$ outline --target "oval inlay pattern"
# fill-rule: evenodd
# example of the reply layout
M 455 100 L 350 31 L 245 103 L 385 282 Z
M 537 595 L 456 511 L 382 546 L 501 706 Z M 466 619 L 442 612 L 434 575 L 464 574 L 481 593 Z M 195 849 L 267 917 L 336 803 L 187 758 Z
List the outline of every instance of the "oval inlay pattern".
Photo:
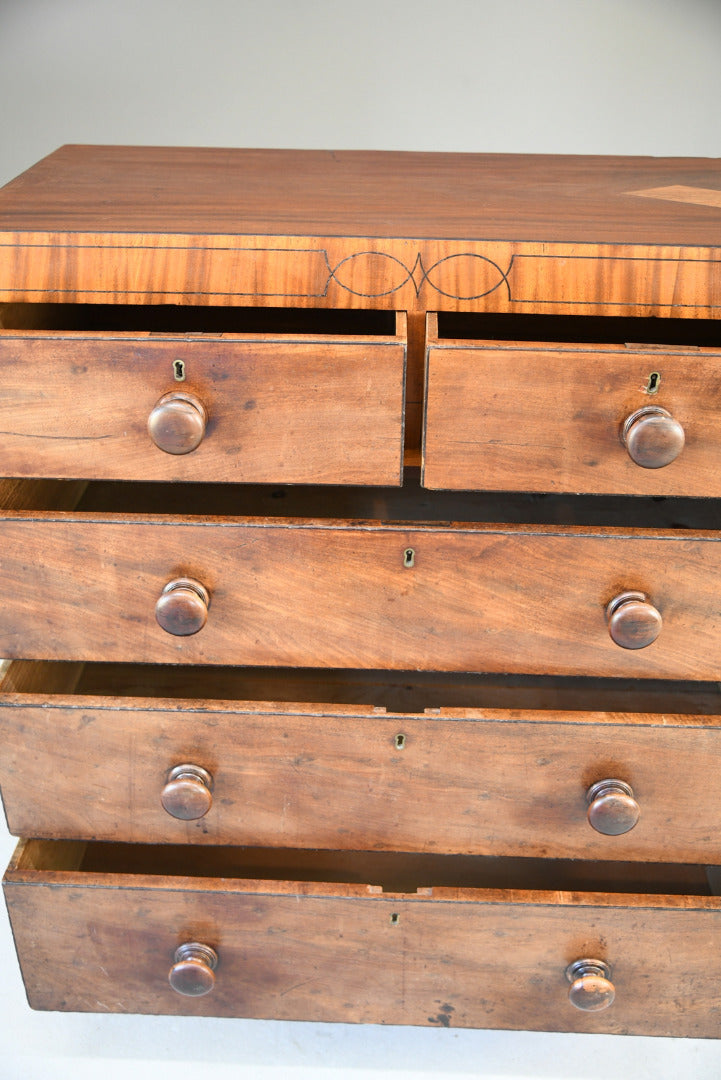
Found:
M 508 286 L 507 275 L 495 262 L 483 256 L 470 253 L 462 253 L 448 256 L 438 261 L 425 271 L 425 279 L 435 290 L 443 295 L 458 299 L 477 299 L 492 292 L 504 283 Z
M 389 254 L 375 251 L 359 252 L 345 258 L 332 271 L 331 276 L 340 286 L 357 295 L 370 296 L 382 296 L 395 292 L 408 282 L 413 280 L 412 273 L 401 260 Z M 354 285 L 358 282 L 373 282 L 373 288 L 360 289 Z

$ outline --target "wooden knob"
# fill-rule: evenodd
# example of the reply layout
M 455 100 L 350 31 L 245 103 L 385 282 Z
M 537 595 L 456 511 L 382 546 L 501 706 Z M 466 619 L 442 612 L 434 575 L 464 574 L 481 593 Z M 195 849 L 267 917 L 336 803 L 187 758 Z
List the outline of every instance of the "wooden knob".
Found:
M 171 581 L 164 587 L 156 605 L 156 618 L 159 625 L 167 632 L 175 636 L 190 636 L 200 631 L 206 623 L 210 601 L 209 593 L 202 584 L 193 579 L 179 578 Z
M 195 942 L 181 944 L 175 951 L 173 964 L 169 973 L 169 982 L 172 989 L 183 996 L 196 997 L 209 993 L 215 985 L 215 971 L 218 961 L 217 953 L 211 947 Z
M 590 824 L 599 833 L 611 836 L 624 834 L 633 829 L 639 820 L 640 808 L 634 797 L 632 787 L 623 781 L 613 779 L 605 779 L 593 784 L 589 789 L 586 796 L 588 805 L 587 817 Z
M 642 649 L 652 644 L 659 635 L 662 627 L 662 618 L 660 613 L 643 592 L 629 591 L 618 595 L 606 607 L 606 617 L 610 636 L 615 643 L 625 649 Z
M 615 996 L 615 988 L 610 980 L 611 970 L 605 962 L 594 959 L 581 959 L 570 964 L 566 970 L 566 978 L 571 984 L 569 991 L 569 1001 L 574 1007 L 587 1012 L 600 1011 L 607 1008 L 613 1003 Z
M 203 817 L 211 808 L 213 799 L 212 795 L 213 781 L 211 774 L 201 767 L 193 764 L 181 764 L 171 769 L 161 795 L 161 804 L 168 814 L 179 820 L 196 820 Z
M 204 437 L 207 421 L 207 412 L 201 401 L 191 393 L 174 391 L 166 394 L 160 398 L 151 412 L 148 421 L 148 431 L 153 442 L 160 450 L 173 455 L 182 455 L 190 453 L 198 447 Z
M 685 436 L 683 427 L 668 411 L 657 406 L 649 406 L 638 410 L 626 418 L 622 430 L 622 440 L 632 460 L 639 466 L 649 469 L 662 468 L 675 460 L 684 448 Z

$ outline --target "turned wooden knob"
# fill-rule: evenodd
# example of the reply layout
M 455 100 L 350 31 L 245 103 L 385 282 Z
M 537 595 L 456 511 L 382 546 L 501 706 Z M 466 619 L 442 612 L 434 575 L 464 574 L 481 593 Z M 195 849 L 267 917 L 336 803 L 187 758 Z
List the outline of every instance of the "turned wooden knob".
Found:
M 190 453 L 198 447 L 204 437 L 207 421 L 207 412 L 202 402 L 195 395 L 185 392 L 174 391 L 161 396 L 148 417 L 148 431 L 153 442 L 160 450 L 173 455 L 182 455 Z
M 615 997 L 615 988 L 610 980 L 611 970 L 608 964 L 596 959 L 581 959 L 570 964 L 566 970 L 566 978 L 571 984 L 569 991 L 569 1001 L 574 1007 L 583 1011 L 594 1012 L 608 1008 L 613 1002 Z
M 203 585 L 194 579 L 181 578 L 170 581 L 164 588 L 156 604 L 156 618 L 159 625 L 167 632 L 175 636 L 190 636 L 200 631 L 206 623 L 210 601 L 210 595 Z
M 636 411 L 626 418 L 622 430 L 622 440 L 632 460 L 639 466 L 649 469 L 656 469 L 664 467 L 676 459 L 684 448 L 685 436 L 683 427 L 668 411 L 657 406 L 648 406 Z
M 196 997 L 209 993 L 215 985 L 215 971 L 218 961 L 217 953 L 211 947 L 195 942 L 181 944 L 175 951 L 173 964 L 169 973 L 169 982 L 172 989 L 183 996 Z
M 639 820 L 640 808 L 634 797 L 632 787 L 625 782 L 615 779 L 605 779 L 593 784 L 589 789 L 586 796 L 588 807 L 587 815 L 590 825 L 599 833 L 611 836 L 624 834 L 633 829 Z
M 618 595 L 606 607 L 606 617 L 610 636 L 615 643 L 625 649 L 642 649 L 653 643 L 659 635 L 662 627 L 662 618 L 660 613 L 643 592 L 629 591 Z
M 212 795 L 213 781 L 211 774 L 201 767 L 193 764 L 181 764 L 170 770 L 166 783 L 161 793 L 161 804 L 168 814 L 179 820 L 196 820 L 203 817 L 211 808 L 213 799 Z

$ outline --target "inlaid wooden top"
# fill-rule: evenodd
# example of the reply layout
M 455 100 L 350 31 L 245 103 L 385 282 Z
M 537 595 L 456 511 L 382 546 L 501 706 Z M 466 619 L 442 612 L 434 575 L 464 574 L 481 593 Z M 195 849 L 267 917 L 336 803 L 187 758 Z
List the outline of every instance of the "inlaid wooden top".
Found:
M 0 192 L 0 231 L 187 233 L 253 235 L 349 236 L 628 244 L 721 245 L 721 159 L 337 151 L 206 149 L 102 146 L 64 146 L 15 179 Z
M 345 151 L 263 150 L 65 146 L 0 190 L 0 300 L 241 306 L 372 307 L 411 311 L 444 310 L 718 317 L 721 309 L 721 160 Z

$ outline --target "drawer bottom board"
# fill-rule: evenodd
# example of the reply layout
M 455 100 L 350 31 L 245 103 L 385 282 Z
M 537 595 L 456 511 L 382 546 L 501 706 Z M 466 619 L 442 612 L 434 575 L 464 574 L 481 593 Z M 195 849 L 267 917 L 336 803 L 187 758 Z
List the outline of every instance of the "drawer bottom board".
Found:
M 381 886 L 317 880 L 293 881 L 234 877 L 232 867 L 205 863 L 202 876 L 194 873 L 192 851 L 184 868 L 164 859 L 162 849 L 101 845 L 30 841 L 20 845 L 3 882 L 30 1002 L 37 1009 L 217 1016 L 700 1037 L 721 1036 L 721 981 L 709 958 L 721 946 L 721 898 L 707 895 L 636 894 L 440 886 L 390 893 Z M 566 966 L 589 957 L 607 962 L 615 989 L 614 1003 L 600 1012 L 584 1012 L 570 1005 Z M 211 992 L 199 997 L 182 996 L 170 986 L 169 973 L 179 946 L 194 941 L 212 949 L 218 956 Z M 109 854 L 123 872 L 109 873 L 98 869 Z M 573 880 L 559 875 L 558 885 L 573 885 Z M 154 860 L 158 872 L 146 872 Z

